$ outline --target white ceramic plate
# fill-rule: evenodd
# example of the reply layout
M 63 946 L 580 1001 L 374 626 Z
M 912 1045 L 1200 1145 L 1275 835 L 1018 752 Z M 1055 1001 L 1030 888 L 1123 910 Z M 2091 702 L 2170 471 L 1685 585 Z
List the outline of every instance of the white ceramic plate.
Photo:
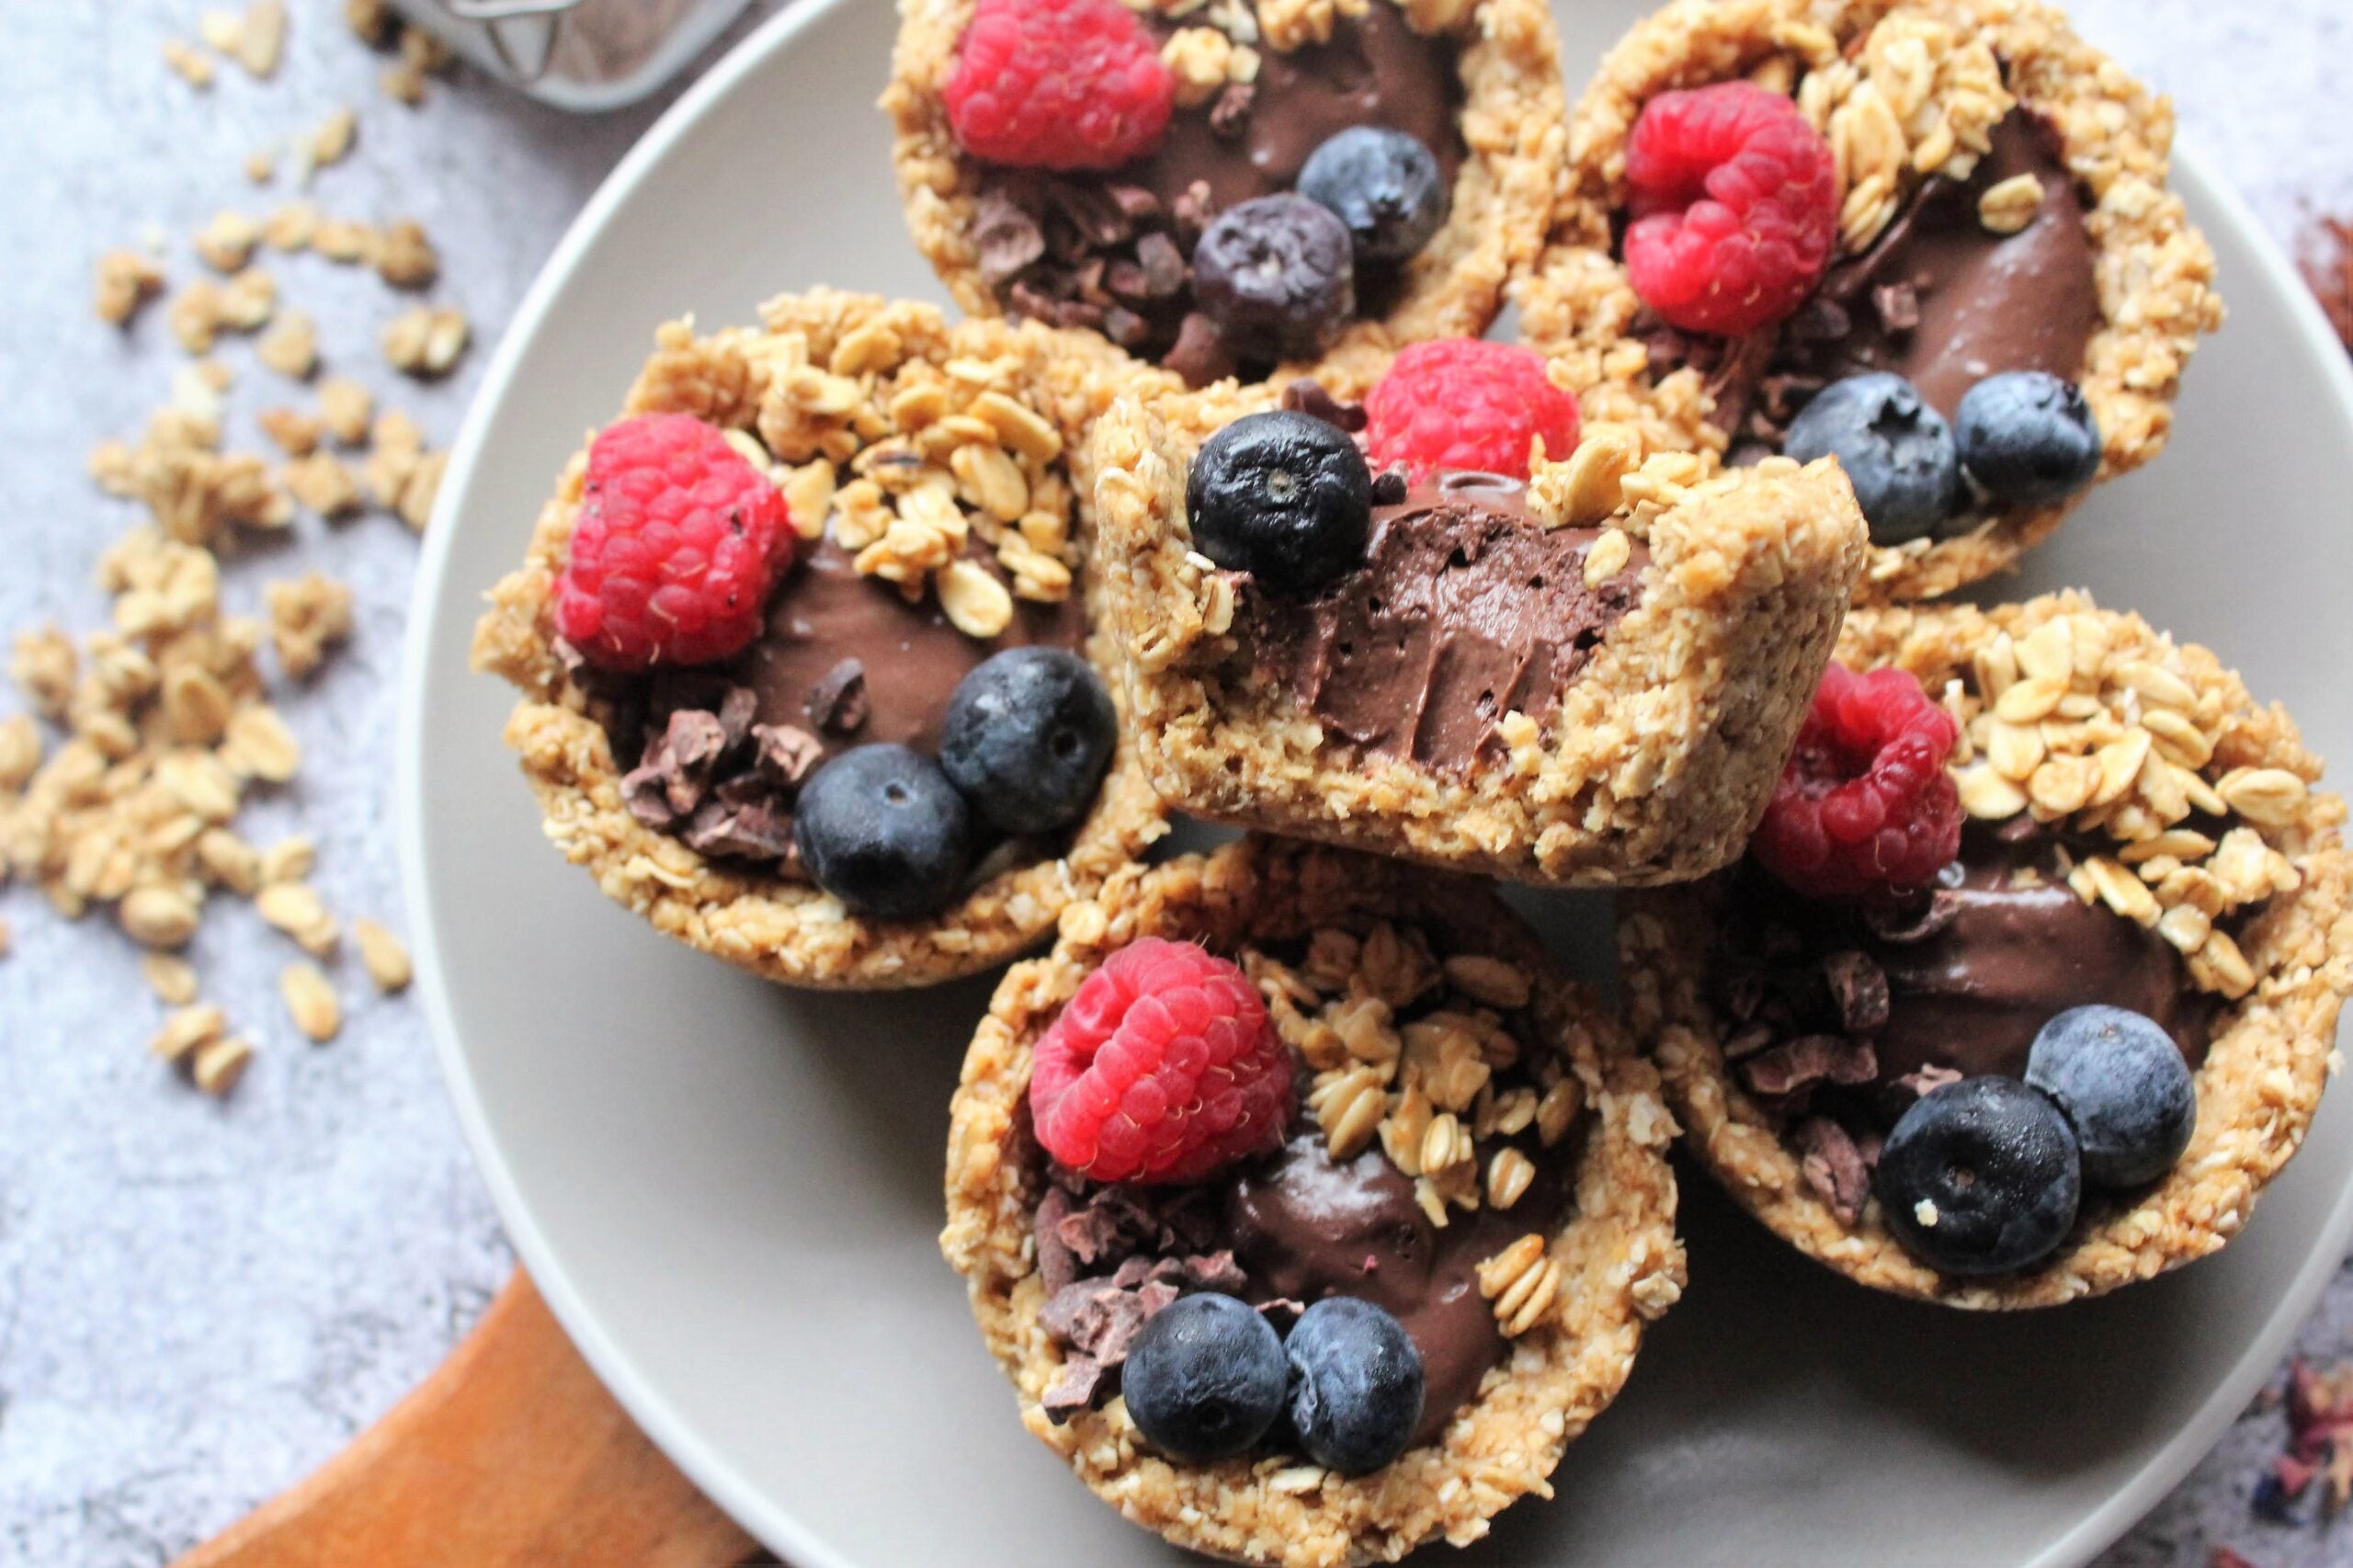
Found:
M 979 1344 L 958 1280 L 936 1253 L 947 1101 L 985 982 L 906 998 L 816 997 L 771 988 L 670 943 L 608 903 L 549 848 L 499 733 L 513 693 L 465 665 L 483 591 L 518 559 L 542 496 L 584 430 L 607 418 L 665 317 L 739 322 L 767 293 L 821 284 L 939 298 L 903 231 L 878 111 L 893 19 L 883 0 L 807 0 L 748 40 L 665 119 L 605 185 L 549 265 L 499 352 L 452 465 L 419 578 L 400 750 L 400 833 L 425 1003 L 463 1120 L 519 1252 L 558 1315 L 620 1399 L 698 1483 L 798 1568 L 1166 1562 L 1176 1555 L 1097 1502 L 1016 1424 L 1013 1395 Z M 1647 1346 L 1626 1394 L 1567 1455 L 1555 1502 L 1515 1508 L 1470 1562 L 1617 1564 L 2076 1565 L 2119 1534 L 2189 1468 L 2251 1394 L 2345 1253 L 2353 1224 L 2353 1096 L 2341 1088 L 2245 1234 L 2220 1258 L 2098 1303 L 2006 1321 L 1967 1316 L 1871 1296 L 1782 1250 L 1698 1180 L 1686 1180 L 1691 1290 Z M 2183 159 L 2176 178 L 2220 253 L 2233 321 L 2193 366 L 2173 449 L 2154 469 L 2100 492 L 2018 590 L 2078 583 L 2222 652 L 2261 697 L 2287 701 L 2323 754 L 2353 759 L 2353 619 L 2344 604 L 2353 499 L 2353 378 L 2299 287 L 2239 206 Z M 1637 12 L 1636 0 L 1562 6 L 1573 83 Z M 1607 951 L 1606 903 L 1545 900 L 1541 913 L 1573 960 Z

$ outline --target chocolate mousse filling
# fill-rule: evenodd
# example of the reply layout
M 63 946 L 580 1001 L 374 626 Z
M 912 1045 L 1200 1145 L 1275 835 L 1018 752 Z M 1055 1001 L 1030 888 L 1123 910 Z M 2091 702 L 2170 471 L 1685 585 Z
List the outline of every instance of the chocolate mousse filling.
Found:
M 1012 315 L 1099 331 L 1134 352 L 1170 361 L 1197 385 L 1234 369 L 1199 330 L 1185 331 L 1191 302 L 1191 256 L 1202 231 L 1216 214 L 1245 200 L 1292 189 L 1309 156 L 1329 135 L 1356 125 L 1381 126 L 1410 132 L 1431 149 L 1449 191 L 1466 153 L 1459 124 L 1463 97 L 1454 40 L 1414 33 L 1393 0 L 1375 0 L 1359 18 L 1336 18 L 1331 40 L 1284 52 L 1263 47 L 1256 82 L 1229 85 L 1205 106 L 1176 108 L 1154 153 L 1107 173 L 1069 175 L 990 165 L 981 171 L 974 236 L 981 272 Z M 1384 314 L 1397 279 L 1366 273 L 1357 280 L 1360 313 Z M 1188 21 L 1148 16 L 1145 26 L 1163 41 Z
M 1733 437 L 1734 461 L 1778 452 L 1790 423 L 1815 393 L 1835 381 L 1870 371 L 1891 371 L 1906 379 L 1949 420 L 1970 387 L 1994 372 L 2039 369 L 2072 381 L 2082 379 L 2088 343 L 2103 320 L 2083 202 L 2065 165 L 2057 131 L 2023 107 L 1995 124 L 1989 150 L 1966 181 L 1936 176 L 1927 180 L 1866 253 L 1833 266 L 1811 300 L 1785 322 L 1745 338 L 1722 339 L 1681 333 L 1646 315 L 1634 329 L 1647 340 L 1655 375 L 1689 364 L 1700 369 L 1716 406 L 1713 422 Z M 2023 230 L 2006 235 L 1986 229 L 1979 215 L 1980 198 L 1994 186 L 2022 174 L 2037 177 L 2041 199 Z
M 1495 726 L 1508 711 L 1548 721 L 1567 687 L 1637 597 L 1648 551 L 1637 542 L 1627 564 L 1597 585 L 1586 582 L 1585 558 L 1600 534 L 1588 528 L 1545 528 L 1527 508 L 1524 485 L 1497 475 L 1455 473 L 1413 487 L 1400 502 L 1376 507 L 1363 565 L 1305 595 L 1285 595 L 1238 579 L 1236 623 L 1261 676 L 1290 691 L 1327 729 L 1368 749 L 1461 774 L 1496 746 Z
M 634 817 L 658 831 L 673 833 L 705 856 L 794 867 L 791 807 L 800 785 L 825 760 L 854 746 L 891 742 L 935 755 L 947 710 L 963 676 L 998 651 L 1037 643 L 1082 651 L 1086 631 L 1084 604 L 1075 593 L 1052 605 L 1017 598 L 1011 624 L 988 642 L 969 637 L 951 625 L 933 594 L 911 604 L 892 583 L 857 573 L 851 554 L 828 537 L 798 545 L 794 564 L 774 592 L 762 636 L 726 665 L 624 676 L 582 665 L 573 675 L 589 693 L 619 757 L 636 760 L 623 778 L 623 796 Z M 976 541 L 967 554 L 1003 581 L 993 552 Z
M 1330 1159 L 1324 1134 L 1311 1122 L 1279 1150 L 1200 1187 L 1105 1187 L 1082 1195 L 1051 1187 L 1034 1215 L 1041 1278 L 1049 1293 L 1040 1320 L 1065 1352 L 1065 1375 L 1042 1403 L 1057 1418 L 1102 1398 L 1136 1331 L 1155 1312 L 1189 1289 L 1218 1290 L 1271 1312 L 1293 1312 L 1333 1295 L 1366 1299 L 1393 1314 L 1414 1341 L 1425 1369 L 1425 1402 L 1412 1443 L 1431 1443 L 1476 1395 L 1486 1371 L 1503 1360 L 1508 1343 L 1477 1282 L 1477 1267 L 1527 1233 L 1557 1232 L 1570 1203 L 1565 1170 L 1574 1145 L 1541 1152 L 1531 1141 L 1512 1142 L 1535 1164 L 1536 1176 L 1509 1210 L 1449 1210 L 1449 1223 L 1435 1227 L 1416 1200 L 1415 1187 L 1376 1146 L 1337 1165 Z
M 2193 1069 L 2202 1062 L 2214 1024 L 2214 1002 L 2195 985 L 2179 954 L 2157 934 L 2078 895 L 2066 882 L 2067 868 L 2083 857 L 2058 835 L 2021 816 L 1999 824 L 1970 824 L 1960 857 L 1930 892 L 1898 907 L 1865 907 L 1803 901 L 1751 864 L 1729 873 L 1721 931 L 1727 956 L 1717 975 L 1721 1002 L 1733 1021 L 1725 1047 L 1735 1074 L 1761 1103 L 1792 1116 L 1824 1108 L 1821 1097 L 1851 1089 L 1850 1107 L 1899 1112 L 1927 1076 L 2023 1075 L 2034 1037 L 2053 1015 L 2074 1006 L 2101 1003 L 2143 1013 L 2168 1030 Z

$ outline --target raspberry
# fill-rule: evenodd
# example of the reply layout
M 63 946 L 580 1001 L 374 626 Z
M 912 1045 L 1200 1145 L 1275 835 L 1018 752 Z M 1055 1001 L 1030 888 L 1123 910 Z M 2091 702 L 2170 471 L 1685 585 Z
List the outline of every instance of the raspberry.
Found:
M 1752 855 L 1782 881 L 1806 896 L 1829 899 L 1910 892 L 1927 885 L 1958 854 L 1962 817 L 1956 787 L 1945 766 L 1959 734 L 1953 718 L 1930 700 L 1915 676 L 1900 669 L 1881 668 L 1859 676 L 1833 662 L 1827 668 L 1767 812 L 1749 846 Z
M 1137 17 L 1117 0 L 980 0 L 942 95 L 957 141 L 971 154 L 1003 165 L 1063 170 L 1115 168 L 1156 148 L 1174 106 L 1175 77 Z
M 661 414 L 627 418 L 605 429 L 592 445 L 580 515 L 554 599 L 557 631 L 597 667 L 631 672 L 659 664 L 691 665 L 725 660 L 758 636 L 773 584 L 790 561 L 793 538 L 784 496 L 710 425 L 687 415 Z
M 1787 317 L 1811 294 L 1827 267 L 1836 233 L 1838 208 L 1832 151 L 1790 99 L 1742 81 L 1663 93 L 1644 106 L 1632 132 L 1626 163 L 1633 221 L 1626 233 L 1624 253 L 1631 285 L 1644 303 L 1676 327 L 1692 332 L 1733 335 L 1752 332 Z
M 1523 480 L 1529 477 L 1531 441 L 1541 436 L 1549 460 L 1563 460 L 1578 443 L 1579 410 L 1574 398 L 1550 382 L 1540 356 L 1510 345 L 1460 338 L 1416 343 L 1403 349 L 1367 398 L 1367 453 L 1377 470 L 1402 462 L 1419 479 L 1438 470 L 1491 472 Z
M 1041 1145 L 1066 1170 L 1103 1182 L 1180 1183 L 1196 1181 L 1238 1158 L 1277 1145 L 1291 1115 L 1293 1057 L 1273 1029 L 1256 989 L 1235 965 L 1188 944 L 1146 937 L 1117 951 L 1084 983 L 1036 1049 L 1029 1095 L 1033 1123 Z

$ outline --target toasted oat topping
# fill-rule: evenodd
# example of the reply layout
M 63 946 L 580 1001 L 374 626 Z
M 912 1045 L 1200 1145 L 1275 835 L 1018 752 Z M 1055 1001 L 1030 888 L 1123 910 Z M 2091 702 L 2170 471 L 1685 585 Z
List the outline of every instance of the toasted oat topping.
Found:
M 1313 1073 L 1305 1101 L 1336 1163 L 1351 1158 L 1378 1142 L 1392 1165 L 1415 1182 L 1417 1199 L 1434 1225 L 1446 1226 L 1452 1211 L 1515 1205 L 1533 1178 L 1536 1167 L 1523 1152 L 1500 1142 L 1535 1129 L 1541 1146 L 1552 1147 L 1566 1135 L 1583 1101 L 1574 1081 L 1552 1055 L 1526 1055 L 1512 1024 L 1532 999 L 1532 978 L 1516 965 L 1486 955 L 1454 955 L 1440 961 L 1421 931 L 1383 922 L 1361 937 L 1339 929 L 1318 929 L 1295 969 L 1256 951 L 1244 959 L 1279 1032 Z
M 2300 885 L 2296 869 L 2266 835 L 2298 819 L 2310 790 L 2303 778 L 2279 767 L 2230 767 L 2217 756 L 2228 715 L 2219 690 L 2192 684 L 2169 640 L 2153 648 L 2112 648 L 2108 622 L 2088 610 L 2050 614 L 2019 635 L 1998 630 L 1977 653 L 1969 674 L 1948 680 L 1941 699 L 1964 730 L 1955 765 L 1963 807 L 1972 817 L 1992 822 L 2019 815 L 2112 842 L 2116 850 L 2073 866 L 2067 881 L 2079 896 L 2157 932 L 2180 953 L 2199 987 L 2234 999 L 2247 994 L 2256 979 L 2234 938 L 2217 922 Z M 2215 835 L 2188 825 L 2193 819 L 2222 819 Z

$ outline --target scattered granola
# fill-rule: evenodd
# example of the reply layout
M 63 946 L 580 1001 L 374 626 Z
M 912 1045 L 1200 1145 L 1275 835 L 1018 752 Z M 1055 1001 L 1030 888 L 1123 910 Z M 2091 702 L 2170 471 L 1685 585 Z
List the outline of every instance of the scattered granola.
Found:
M 233 1091 L 249 1066 L 255 1051 L 248 1041 L 239 1038 L 217 1040 L 196 1050 L 191 1071 L 194 1081 L 202 1091 L 216 1097 L 223 1097 Z
M 166 40 L 163 47 L 164 57 L 168 66 L 191 86 L 200 91 L 210 88 L 215 76 L 215 69 L 210 58 L 193 46 L 179 39 Z
M 332 378 L 321 382 L 318 391 L 320 415 L 327 430 L 341 447 L 357 447 L 366 443 L 373 413 L 373 396 L 365 387 L 348 379 Z
M 405 990 L 413 979 L 413 966 L 404 946 L 391 930 L 376 921 L 363 917 L 353 922 L 352 933 L 369 977 L 380 992 L 389 995 Z
M 423 227 L 415 220 L 400 219 L 386 226 L 380 235 L 373 265 L 387 285 L 404 290 L 423 289 L 434 281 L 439 271 L 439 256 Z
M 152 257 L 132 250 L 115 250 L 101 256 L 97 267 L 96 311 L 101 320 L 118 326 L 128 324 L 143 304 L 161 294 L 167 281 L 163 267 Z
M 265 587 L 273 642 L 282 669 L 289 676 L 299 679 L 314 672 L 323 664 L 327 650 L 349 638 L 353 626 L 352 594 L 349 586 L 313 572 L 297 580 L 269 582 Z
M 259 337 L 256 347 L 256 357 L 266 367 L 293 380 L 307 380 L 315 370 L 318 361 L 316 321 L 306 312 L 290 308 L 281 314 L 275 324 Z
M 182 1006 L 194 1003 L 199 993 L 199 977 L 192 964 L 177 955 L 150 952 L 142 955 L 140 966 L 142 977 L 159 1001 L 173 1006 Z
M 200 258 L 214 269 L 225 275 L 235 274 L 246 267 L 261 239 L 260 227 L 253 219 L 233 210 L 223 210 L 195 237 L 194 247 Z
M 440 377 L 452 369 L 467 345 L 471 329 L 464 313 L 451 307 L 417 307 L 394 319 L 382 330 L 381 344 L 386 361 L 404 373 L 422 379 Z
M 341 1031 L 342 1008 L 329 977 L 313 963 L 299 962 L 288 966 L 280 975 L 280 992 L 290 1016 L 298 1029 L 313 1043 L 327 1043 Z

